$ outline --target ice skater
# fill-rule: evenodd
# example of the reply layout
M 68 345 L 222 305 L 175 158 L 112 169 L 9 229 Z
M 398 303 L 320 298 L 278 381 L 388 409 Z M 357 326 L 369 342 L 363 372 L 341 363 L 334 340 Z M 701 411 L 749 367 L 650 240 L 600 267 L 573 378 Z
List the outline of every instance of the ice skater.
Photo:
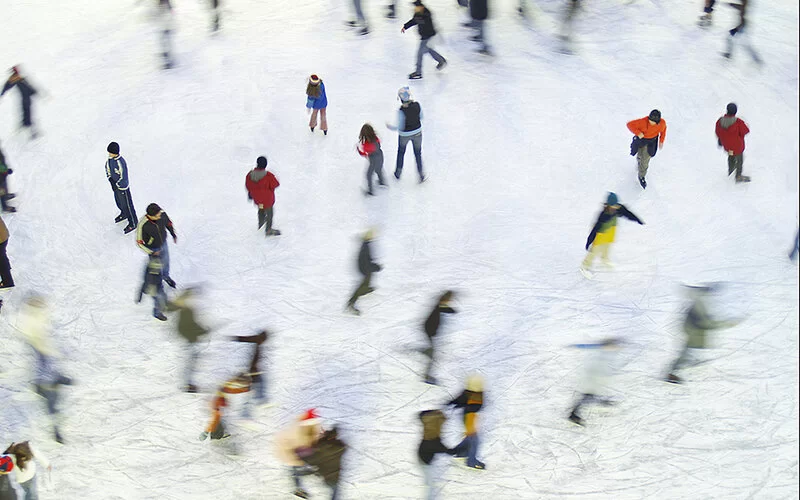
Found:
M 584 420 L 580 415 L 580 409 L 587 404 L 594 402 L 607 406 L 614 403 L 606 394 L 609 382 L 613 374 L 616 357 L 621 344 L 617 338 L 608 338 L 599 343 L 591 344 L 576 344 L 575 347 L 587 350 L 587 359 L 584 366 L 583 375 L 579 382 L 577 401 L 569 414 L 568 419 L 577 425 L 584 426 Z
M 631 212 L 623 205 L 618 202 L 618 198 L 615 193 L 610 192 L 607 197 L 606 202 L 593 227 L 587 240 L 585 248 L 588 252 L 580 268 L 582 273 L 587 277 L 591 277 L 592 264 L 595 257 L 599 255 L 604 265 L 610 268 L 611 264 L 608 255 L 611 243 L 614 243 L 617 220 L 620 215 L 644 226 L 644 222 Z
M 38 132 L 33 122 L 32 105 L 32 99 L 37 93 L 37 91 L 20 72 L 19 66 L 15 66 L 11 68 L 11 74 L 0 92 L 0 98 L 9 90 L 15 87 L 19 90 L 21 99 L 21 110 L 22 114 L 21 121 L 21 128 L 28 129 L 32 139 L 38 138 Z
M 424 381 L 429 384 L 436 385 L 438 381 L 431 375 L 435 357 L 435 339 L 438 334 L 441 323 L 441 314 L 455 314 L 456 310 L 449 305 L 454 297 L 454 292 L 450 290 L 446 290 L 438 299 L 436 304 L 426 320 L 424 324 L 424 330 L 429 342 L 429 346 L 422 351 L 428 358 L 428 362 L 424 374 Z
M 160 257 L 155 253 L 149 255 L 144 282 L 140 288 L 137 296 L 136 303 L 141 302 L 142 296 L 147 295 L 152 297 L 154 302 L 153 311 L 153 317 L 161 321 L 167 321 L 167 317 L 162 313 L 166 306 L 167 298 L 163 285 L 163 266 Z
M 486 55 L 491 55 L 490 48 L 486 40 L 485 23 L 488 17 L 488 0 L 470 0 L 469 3 L 470 13 L 472 20 L 471 26 L 478 32 L 475 35 L 471 37 L 471 40 L 479 43 L 482 47 L 477 51 L 481 54 Z
M 663 148 L 667 127 L 666 121 L 662 119 L 660 110 L 655 109 L 650 112 L 648 116 L 628 122 L 627 127 L 634 135 L 631 145 L 631 156 L 637 156 L 638 174 L 638 179 L 640 184 L 643 189 L 647 187 L 647 183 L 645 179 L 649 166 L 650 159 L 656 155 L 657 151 Z
M 257 166 L 247 174 L 246 178 L 245 187 L 248 193 L 248 198 L 254 202 L 258 208 L 258 226 L 259 230 L 266 225 L 265 232 L 265 236 L 276 236 L 282 233 L 278 230 L 273 228 L 273 221 L 275 197 L 275 190 L 281 185 L 273 173 L 267 170 L 268 161 L 266 157 L 262 156 L 257 158 Z
M 317 119 L 318 113 L 320 118 L 320 125 L 324 135 L 327 135 L 328 127 L 326 110 L 328 103 L 324 82 L 318 75 L 312 74 L 309 78 L 306 90 L 307 99 L 306 103 L 306 107 L 311 115 L 309 123 L 310 130 L 313 132 L 317 124 Z
M 244 413 L 245 418 L 249 418 L 251 414 L 250 406 L 267 404 L 268 400 L 265 374 L 260 365 L 260 361 L 262 356 L 262 347 L 271 336 L 265 329 L 255 335 L 230 337 L 233 341 L 253 344 L 253 353 L 249 367 L 245 375 L 250 378 L 252 396 L 249 402 L 245 402 Z
M 478 413 L 482 408 L 484 399 L 483 394 L 484 388 L 483 379 L 478 375 L 472 375 L 468 377 L 465 390 L 457 397 L 450 401 L 448 405 L 463 410 L 463 418 L 465 430 L 465 438 L 454 449 L 456 458 L 466 458 L 466 466 L 473 469 L 480 470 L 485 470 L 485 464 L 476 458 L 479 444 L 478 429 Z
M 398 99 L 402 102 L 399 110 L 396 124 L 386 123 L 388 129 L 398 131 L 398 147 L 396 163 L 396 168 L 394 174 L 395 178 L 399 180 L 402 174 L 406 149 L 409 142 L 411 142 L 419 176 L 419 183 L 425 182 L 426 178 L 424 172 L 421 154 L 422 148 L 422 125 L 421 121 L 423 116 L 421 107 L 419 103 L 412 99 L 409 88 L 403 87 L 398 90 Z
M 373 188 L 373 176 L 377 175 L 379 186 L 386 186 L 383 175 L 383 170 L 384 156 L 381 147 L 381 143 L 375 132 L 374 128 L 369 124 L 364 124 L 361 129 L 359 136 L 359 144 L 357 148 L 359 154 L 369 160 L 369 166 L 366 174 L 367 182 L 367 189 L 366 194 L 370 196 L 374 195 Z
M 0 148 L 0 204 L 3 212 L 12 213 L 16 212 L 16 208 L 10 205 L 9 201 L 15 198 L 15 194 L 9 192 L 8 183 L 7 179 L 9 175 L 13 174 L 13 170 L 8 165 L 2 150 Z
M 163 281 L 172 288 L 176 288 L 176 284 L 170 275 L 170 260 L 169 256 L 167 232 L 172 236 L 173 242 L 177 244 L 178 239 L 171 218 L 155 203 L 150 203 L 146 210 L 146 214 L 137 225 L 137 246 L 149 256 L 154 255 L 160 259 L 162 266 Z M 142 294 L 147 283 L 142 283 Z M 145 279 L 147 273 L 145 268 Z
M 719 145 L 725 150 L 728 156 L 728 175 L 730 176 L 734 171 L 736 172 L 735 183 L 743 183 L 750 182 L 750 177 L 742 175 L 743 161 L 743 152 L 745 148 L 745 137 L 750 131 L 746 123 L 736 116 L 738 109 L 736 103 L 728 103 L 726 110 L 726 114 L 717 120 L 715 130 Z
M 16 480 L 25 494 L 23 500 L 38 500 L 37 475 L 37 470 L 36 461 L 49 471 L 53 470 L 46 456 L 40 451 L 35 448 L 28 440 L 20 443 L 12 443 L 3 453 L 11 456 L 15 464 L 16 476 Z
M 111 142 L 107 147 L 108 158 L 105 164 L 106 175 L 112 189 L 117 207 L 121 212 L 115 219 L 115 223 L 127 221 L 128 223 L 123 232 L 127 234 L 137 229 L 137 218 L 130 190 L 127 164 L 124 158 L 120 154 L 120 145 L 116 142 Z
M 304 499 L 310 497 L 302 486 L 301 477 L 317 473 L 317 467 L 306 464 L 304 459 L 312 455 L 314 447 L 322 436 L 321 422 L 314 409 L 310 409 L 302 414 L 298 419 L 275 436 L 276 454 L 279 460 L 288 467 L 294 486 L 294 496 Z
M 726 51 L 722 54 L 724 58 L 729 59 L 733 56 L 734 47 L 736 43 L 734 39 L 739 40 L 739 43 L 744 46 L 755 63 L 760 66 L 764 63 L 760 56 L 753 46 L 749 36 L 749 30 L 746 31 L 747 23 L 746 16 L 748 4 L 748 0 L 739 0 L 739 3 L 728 2 L 728 5 L 739 11 L 739 24 L 735 27 L 729 30 L 729 36 L 726 42 Z
M 436 32 L 432 18 L 432 14 L 420 0 L 413 1 L 414 9 L 414 14 L 411 20 L 405 23 L 401 30 L 402 33 L 414 26 L 418 26 L 418 30 L 420 38 L 420 42 L 417 54 L 415 71 L 408 75 L 410 79 L 422 79 L 422 62 L 424 54 L 430 54 L 437 63 L 436 70 L 442 70 L 447 64 L 447 60 L 430 46 L 431 40 L 436 36 Z
M 7 246 L 9 238 L 9 231 L 1 216 L 0 219 L 0 289 L 14 288 L 15 284 L 11 271 L 11 266 L 7 254 Z M 2 305 L 2 301 L 0 301 L 0 306 Z
M 360 315 L 360 310 L 356 308 L 356 302 L 360 297 L 373 292 L 374 288 L 370 286 L 372 273 L 381 271 L 382 267 L 373 261 L 371 253 L 371 242 L 373 241 L 375 234 L 374 230 L 370 229 L 364 233 L 360 249 L 357 260 L 357 266 L 359 271 L 363 278 L 359 285 L 350 298 L 347 304 L 347 310 L 354 314 Z
M 337 426 L 324 432 L 319 440 L 312 449 L 312 453 L 304 459 L 306 463 L 317 469 L 316 474 L 323 478 L 324 482 L 331 490 L 331 500 L 338 500 L 339 484 L 341 469 L 342 458 L 347 448 L 346 444 L 339 438 Z
M 419 413 L 419 417 L 423 426 L 423 434 L 422 439 L 418 447 L 418 456 L 422 469 L 427 492 L 425 500 L 435 500 L 439 486 L 439 479 L 436 475 L 434 464 L 434 459 L 437 454 L 444 454 L 455 455 L 455 449 L 451 449 L 444 445 L 441 439 L 441 430 L 446 418 L 441 410 L 427 410 Z
M 708 297 L 713 290 L 713 286 L 701 285 L 692 285 L 686 287 L 688 291 L 692 304 L 686 314 L 683 325 L 683 331 L 685 338 L 683 346 L 669 368 L 664 381 L 677 384 L 684 380 L 676 374 L 679 369 L 689 363 L 692 352 L 697 349 L 708 349 L 708 331 L 718 329 L 729 328 L 739 324 L 742 320 L 716 320 L 711 317 L 708 310 Z
M 187 361 L 184 370 L 184 392 L 195 393 L 199 390 L 194 383 L 194 374 L 199 354 L 199 343 L 211 330 L 197 322 L 194 299 L 198 294 L 198 288 L 187 288 L 174 299 L 166 302 L 166 311 L 171 312 L 177 311 L 179 315 L 176 329 L 179 336 L 186 340 Z
M 15 467 L 11 456 L 5 455 L 0 455 L 0 500 L 17 500 L 16 492 L 10 480 L 10 476 Z
M 370 32 L 369 27 L 364 15 L 361 3 L 362 3 L 362 0 L 352 0 L 354 11 L 356 16 L 356 20 L 352 20 L 347 22 L 348 26 L 355 28 L 361 27 L 360 28 L 357 34 L 362 35 L 366 35 Z

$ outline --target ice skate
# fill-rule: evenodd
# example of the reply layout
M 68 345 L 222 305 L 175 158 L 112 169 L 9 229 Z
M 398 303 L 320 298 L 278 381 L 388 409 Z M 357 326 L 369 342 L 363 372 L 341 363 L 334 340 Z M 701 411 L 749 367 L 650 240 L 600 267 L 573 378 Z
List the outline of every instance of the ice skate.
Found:
M 187 393 L 194 394 L 199 392 L 197 387 L 193 384 L 189 384 L 184 387 L 183 391 Z
M 365 26 L 360 31 L 359 29 L 358 35 L 363 36 L 369 34 L 370 32 L 369 28 Z
M 354 315 L 358 316 L 362 313 L 361 312 L 360 310 L 356 308 L 354 304 L 348 304 L 346 307 L 346 311 L 349 312 Z
M 697 24 L 701 27 L 704 28 L 710 27 L 712 23 L 712 15 L 709 13 L 705 13 L 699 17 Z
M 153 317 L 161 321 L 167 321 L 167 317 L 162 313 L 158 312 L 160 313 L 154 313 Z
M 579 269 L 582 275 L 586 278 L 590 280 L 594 278 L 594 274 L 589 268 L 582 266 Z
M 422 79 L 422 74 L 418 72 L 415 71 L 408 75 L 408 78 L 413 80 Z
M 493 55 L 491 51 L 487 48 L 483 48 L 477 51 L 477 53 L 483 55 L 487 56 L 491 56 Z
M 584 420 L 576 414 L 574 412 L 569 415 L 568 419 L 575 424 L 580 426 L 583 427 L 584 425 Z
M 448 61 L 444 60 L 440 62 L 439 62 L 436 67 L 437 70 L 440 71 L 446 67 L 447 66 L 447 62 Z M 420 77 L 421 79 L 421 75 L 420 73 Z
M 125 216 L 122 214 L 121 214 L 116 217 L 115 217 L 114 221 L 115 223 L 119 223 L 122 222 L 126 220 L 126 216 Z
M 134 226 L 129 225 L 124 228 L 124 234 L 128 234 L 136 230 L 136 227 Z
M 485 470 L 485 464 L 482 462 L 476 460 L 475 464 L 469 465 L 471 464 L 466 464 L 466 467 L 471 469 L 478 470 Z
M 675 384 L 679 384 L 683 382 L 683 380 L 679 377 L 671 373 L 665 378 L 666 382 Z
M 174 289 L 175 287 L 176 289 L 176 282 L 172 279 L 169 277 L 165 277 L 164 280 L 165 283 L 170 287 Z
M 746 176 L 743 175 L 736 177 L 735 182 L 738 183 L 749 183 L 751 180 L 749 176 Z
M 438 385 L 438 382 L 436 378 L 432 376 L 427 376 L 424 381 L 426 384 L 433 385 Z
M 647 183 L 644 177 L 638 177 L 639 182 L 642 188 L 645 189 L 646 189 L 647 185 Z
M 8 213 L 13 213 L 17 212 L 17 210 L 16 208 L 11 206 L 7 206 L 7 207 L 3 209 L 3 212 Z
M 281 234 L 280 230 L 275 229 L 271 229 L 265 233 L 267 237 L 272 236 L 276 236 L 281 235 Z
M 293 495 L 300 498 L 305 499 L 309 498 L 309 494 L 304 490 L 299 488 L 293 492 Z

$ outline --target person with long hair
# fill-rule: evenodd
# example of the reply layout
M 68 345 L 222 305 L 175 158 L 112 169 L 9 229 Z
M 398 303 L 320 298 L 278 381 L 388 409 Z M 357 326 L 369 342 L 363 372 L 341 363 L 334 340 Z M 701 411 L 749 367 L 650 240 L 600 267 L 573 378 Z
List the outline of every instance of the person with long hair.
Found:
M 24 493 L 23 500 L 38 500 L 38 494 L 36 478 L 37 469 L 36 462 L 38 462 L 48 470 L 53 470 L 47 458 L 28 441 L 18 443 L 12 443 L 4 452 L 4 454 L 10 455 L 15 464 L 16 476 L 17 483 L 20 485 Z
M 377 175 L 379 185 L 386 186 L 383 175 L 383 170 L 384 156 L 381 148 L 380 141 L 371 125 L 367 123 L 362 126 L 359 135 L 359 144 L 357 148 L 359 154 L 369 160 L 369 166 L 366 174 L 368 187 L 366 194 L 370 196 L 374 195 L 372 179 L 373 175 Z
M 306 107 L 311 114 L 309 125 L 312 133 L 317 125 L 317 117 L 319 113 L 321 129 L 326 136 L 328 129 L 326 110 L 328 103 L 324 83 L 318 75 L 312 74 L 309 78 L 306 91 L 307 98 Z

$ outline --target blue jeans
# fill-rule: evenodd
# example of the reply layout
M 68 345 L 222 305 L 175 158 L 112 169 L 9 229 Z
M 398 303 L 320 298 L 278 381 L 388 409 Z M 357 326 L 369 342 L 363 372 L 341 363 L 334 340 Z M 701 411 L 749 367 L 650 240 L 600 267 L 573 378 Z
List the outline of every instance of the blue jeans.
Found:
M 424 480 L 427 488 L 426 500 L 434 500 L 436 497 L 436 492 L 438 484 L 438 478 L 437 478 L 433 463 L 428 465 L 422 464 Z
M 113 187 L 114 191 L 115 201 L 117 206 L 120 210 L 120 214 L 126 218 L 127 218 L 129 227 L 136 227 L 138 222 L 136 216 L 135 210 L 129 189 L 121 190 Z
M 418 50 L 416 64 L 416 72 L 422 75 L 422 59 L 425 54 L 428 53 L 439 63 L 445 62 L 445 58 L 433 49 L 428 46 L 430 39 L 421 39 L 420 44 Z
M 23 483 L 19 483 L 25 493 L 25 500 L 37 500 L 39 499 L 36 481 L 36 476 L 34 475 L 31 479 Z
M 421 157 L 422 137 L 422 133 L 420 132 L 412 136 L 399 136 L 398 148 L 396 165 L 395 176 L 398 180 L 403 171 L 404 162 L 404 158 L 407 146 L 409 142 L 412 142 L 415 160 L 419 175 L 421 180 L 424 178 L 422 158 Z
M 467 435 L 456 448 L 456 456 L 467 456 L 467 466 L 471 467 L 477 465 L 477 451 L 479 443 L 478 435 L 476 433 L 472 435 Z

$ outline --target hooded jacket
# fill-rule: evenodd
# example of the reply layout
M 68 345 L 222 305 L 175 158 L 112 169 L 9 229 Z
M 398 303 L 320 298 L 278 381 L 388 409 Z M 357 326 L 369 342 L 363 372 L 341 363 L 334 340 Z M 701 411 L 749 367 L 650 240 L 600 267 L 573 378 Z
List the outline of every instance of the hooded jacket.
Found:
M 280 186 L 279 182 L 275 176 L 265 168 L 256 168 L 247 173 L 245 186 L 250 197 L 256 205 L 262 205 L 266 208 L 273 206 L 275 201 L 275 189 Z
M 324 480 L 327 485 L 332 486 L 336 485 L 339 481 L 342 458 L 346 450 L 346 444 L 334 435 L 334 431 L 327 431 L 316 445 L 313 453 L 305 459 L 305 462 L 318 468 L 317 472 Z
M 734 115 L 728 115 L 726 114 L 716 122 L 715 132 L 719 142 L 726 151 L 733 151 L 733 155 L 741 155 L 745 148 L 745 143 L 744 138 L 750 131 L 745 122 Z

